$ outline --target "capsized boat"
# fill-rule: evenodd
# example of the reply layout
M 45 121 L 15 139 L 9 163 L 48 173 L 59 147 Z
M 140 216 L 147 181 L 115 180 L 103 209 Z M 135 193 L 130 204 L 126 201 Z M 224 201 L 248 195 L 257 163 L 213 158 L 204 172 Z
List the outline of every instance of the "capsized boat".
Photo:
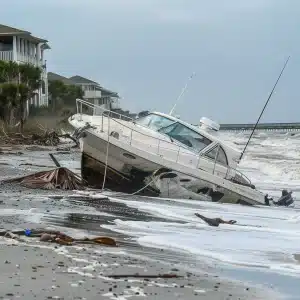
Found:
M 199 126 L 193 126 L 171 115 L 158 112 L 153 112 L 139 118 L 133 119 L 77 98 L 77 113 L 69 118 L 69 122 L 75 129 L 75 135 L 79 138 L 82 155 L 81 162 L 81 170 L 82 178 L 91 186 L 98 188 L 106 188 L 117 192 L 132 193 L 162 197 L 194 199 L 250 205 L 265 204 L 265 195 L 256 188 L 246 176 L 236 169 L 239 162 L 240 152 L 220 138 L 218 132 L 220 125 L 206 118 L 201 119 Z

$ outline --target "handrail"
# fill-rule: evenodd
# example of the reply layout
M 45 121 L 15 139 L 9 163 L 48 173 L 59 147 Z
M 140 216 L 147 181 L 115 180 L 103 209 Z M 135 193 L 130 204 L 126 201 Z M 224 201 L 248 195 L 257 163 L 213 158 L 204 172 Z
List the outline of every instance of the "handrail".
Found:
M 178 162 L 179 154 L 182 153 L 186 153 L 190 154 L 194 157 L 197 158 L 197 162 L 196 169 L 200 168 L 199 167 L 200 159 L 203 155 L 203 154 L 196 153 L 196 151 L 187 147 L 182 146 L 161 138 L 152 136 L 141 131 L 119 122 L 123 118 L 128 119 L 131 123 L 134 119 L 126 116 L 106 109 L 100 106 L 81 99 L 76 99 L 77 113 L 81 115 L 81 121 L 82 119 L 82 105 L 85 105 L 91 108 L 98 108 L 102 110 L 102 114 L 97 116 L 102 116 L 101 132 L 103 129 L 103 116 L 110 119 L 116 123 L 130 130 L 131 131 L 130 136 L 130 146 L 132 142 L 132 132 L 136 132 L 144 136 L 158 141 L 158 154 L 161 147 L 160 144 L 162 142 L 169 144 L 178 148 L 176 162 Z M 230 171 L 235 171 L 234 172 L 242 177 L 251 184 L 251 182 L 249 178 L 238 170 L 229 166 L 226 166 L 227 170 L 225 177 L 227 180 L 229 175 Z M 216 162 L 215 162 L 212 173 L 213 175 L 215 172 L 215 168 Z M 118 120 L 110 116 L 114 115 L 118 116 Z M 176 151 L 172 149 L 164 148 L 170 151 Z M 148 127 L 138 124 L 138 125 L 142 127 L 149 128 Z M 188 152 L 183 152 L 182 150 L 186 150 Z M 80 103 L 80 109 L 78 108 Z
M 104 112 L 102 113 L 108 112 L 110 115 L 111 113 L 120 117 L 120 119 L 125 118 L 131 121 L 135 120 L 132 118 L 121 114 L 110 110 L 108 110 L 100 106 L 81 99 L 76 99 L 77 112 L 78 114 L 78 102 L 87 106 L 91 108 L 98 108 Z M 80 113 L 82 114 L 82 104 L 81 107 Z
M 102 111 L 103 109 L 103 114 L 106 112 L 108 112 L 109 118 L 111 113 L 116 114 L 122 117 L 130 119 L 130 121 L 134 121 L 135 120 L 131 118 L 115 112 L 105 109 L 99 105 L 93 104 L 84 100 L 78 99 L 75 100 L 79 102 L 85 104 L 90 107 L 92 108 L 96 107 L 101 109 Z M 174 143 L 166 140 L 161 139 L 157 137 L 154 137 L 138 130 L 130 127 L 126 125 L 121 123 L 114 119 L 113 121 L 119 124 L 120 125 L 125 127 L 135 132 L 137 132 L 144 135 L 145 136 L 161 141 L 165 142 L 169 144 L 174 145 Z M 194 149 L 191 149 L 186 146 L 182 146 L 176 145 L 177 146 L 180 148 L 186 149 L 187 151 L 195 153 L 197 156 L 199 155 L 201 156 L 202 154 L 198 154 Z M 140 126 L 149 129 L 148 127 L 141 124 L 137 124 Z M 169 138 L 169 136 L 162 134 L 164 133 L 159 133 L 161 134 Z M 103 126 L 103 119 L 102 121 L 102 128 Z M 82 108 L 81 110 L 81 116 L 82 114 Z

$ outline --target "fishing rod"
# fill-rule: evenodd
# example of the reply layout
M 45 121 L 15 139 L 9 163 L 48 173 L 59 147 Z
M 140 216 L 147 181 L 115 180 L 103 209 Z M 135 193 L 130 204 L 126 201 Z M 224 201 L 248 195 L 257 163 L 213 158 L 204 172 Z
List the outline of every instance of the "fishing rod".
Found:
M 172 115 L 175 109 L 177 104 L 185 92 L 188 86 L 189 81 L 194 77 L 195 73 L 194 71 L 190 77 L 189 77 L 187 82 L 185 86 L 183 88 L 180 94 L 176 100 L 175 104 L 174 105 L 169 114 L 170 115 Z
M 276 81 L 274 86 L 263 108 L 255 125 L 247 142 L 244 149 L 243 150 L 239 159 L 240 160 L 241 160 L 250 141 L 258 124 L 263 113 L 268 103 L 271 98 L 276 87 L 285 69 L 290 58 L 290 56 L 289 56 L 286 61 L 281 71 L 279 76 Z

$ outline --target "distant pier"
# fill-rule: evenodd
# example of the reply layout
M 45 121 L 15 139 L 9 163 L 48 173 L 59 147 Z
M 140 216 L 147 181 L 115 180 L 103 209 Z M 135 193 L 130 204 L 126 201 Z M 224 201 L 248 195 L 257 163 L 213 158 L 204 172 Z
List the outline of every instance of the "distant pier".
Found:
M 300 123 L 261 123 L 257 125 L 256 130 L 263 131 L 284 131 L 289 132 L 300 131 Z M 220 124 L 220 130 L 223 131 L 252 131 L 255 125 L 256 124 Z

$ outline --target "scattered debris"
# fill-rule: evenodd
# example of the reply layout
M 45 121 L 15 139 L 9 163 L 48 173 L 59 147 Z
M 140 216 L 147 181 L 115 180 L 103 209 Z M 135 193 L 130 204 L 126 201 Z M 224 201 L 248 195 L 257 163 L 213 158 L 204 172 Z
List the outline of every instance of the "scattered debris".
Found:
M 158 274 L 154 275 L 142 274 L 127 274 L 125 275 L 109 275 L 104 277 L 106 277 L 115 279 L 130 278 L 162 278 L 166 279 L 173 278 L 180 278 L 184 277 L 176 274 Z
M 209 225 L 211 226 L 218 227 L 220 223 L 221 224 L 231 224 L 231 225 L 236 223 L 238 221 L 232 220 L 226 221 L 220 218 L 208 218 L 204 216 L 199 214 L 200 213 L 195 213 L 196 216 L 200 218 L 204 221 Z
M 58 161 L 51 152 L 50 154 L 49 152 L 49 155 L 52 160 L 56 166 L 56 167 L 60 168 L 61 166 Z
M 23 236 L 35 238 L 39 237 L 40 241 L 47 242 L 58 243 L 56 244 L 71 246 L 78 243 L 83 244 L 98 244 L 110 246 L 117 246 L 116 242 L 113 238 L 107 237 L 99 237 L 89 238 L 85 237 L 80 239 L 73 238 L 65 234 L 58 231 L 47 230 L 39 229 L 25 229 L 27 230 L 11 231 L 0 231 L 0 236 L 24 242 L 24 239 L 21 239 L 20 236 Z
M 23 164 L 19 164 L 19 166 L 32 166 L 44 168 L 50 168 L 50 167 L 45 165 L 41 165 L 30 163 L 21 163 Z M 8 163 L 7 165 L 9 165 Z
M 60 138 L 70 139 L 76 144 L 75 147 L 79 146 L 78 141 L 78 140 L 69 134 L 63 134 L 59 135 L 56 131 L 52 130 L 54 131 L 46 131 L 42 134 L 38 134 L 34 133 L 30 135 L 26 136 L 20 133 L 10 133 L 9 135 L 1 136 L 1 143 L 12 145 L 29 145 L 50 146 L 58 146 L 61 142 Z
M 85 185 L 83 180 L 79 176 L 68 169 L 63 167 L 58 167 L 58 168 L 46 171 L 39 172 L 25 176 L 6 180 L 2 181 L 2 183 L 9 183 L 18 182 L 22 185 L 29 188 L 52 189 L 75 190 L 83 189 Z

